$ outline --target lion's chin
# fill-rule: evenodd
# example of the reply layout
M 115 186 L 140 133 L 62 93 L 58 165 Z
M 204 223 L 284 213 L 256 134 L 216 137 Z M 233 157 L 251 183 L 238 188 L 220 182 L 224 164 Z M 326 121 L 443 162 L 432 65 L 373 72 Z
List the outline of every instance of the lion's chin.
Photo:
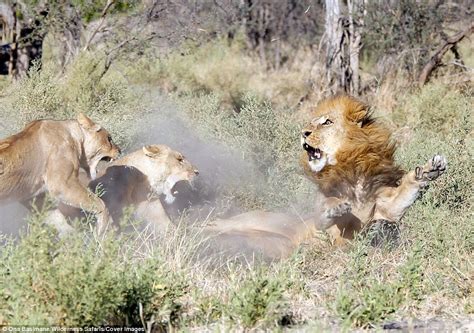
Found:
M 326 156 L 327 155 L 322 155 L 321 158 L 317 159 L 309 159 L 308 163 L 310 167 L 310 169 L 314 172 L 320 172 L 327 164 L 328 160 Z
M 306 152 L 308 156 L 308 164 L 313 172 L 319 172 L 327 165 L 328 161 L 328 157 L 326 153 L 324 152 L 319 148 L 315 148 L 303 141 L 302 144 L 303 148 Z

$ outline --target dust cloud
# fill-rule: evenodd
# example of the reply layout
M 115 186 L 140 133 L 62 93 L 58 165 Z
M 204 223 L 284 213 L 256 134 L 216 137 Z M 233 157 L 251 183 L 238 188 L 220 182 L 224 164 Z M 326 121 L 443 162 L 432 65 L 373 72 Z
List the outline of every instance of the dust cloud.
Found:
M 243 158 L 242 153 L 235 149 L 231 149 L 219 141 L 206 138 L 192 127 L 192 125 L 184 120 L 184 110 L 165 97 L 157 94 L 153 99 L 154 103 L 147 114 L 136 120 L 138 130 L 129 149 L 123 153 L 128 153 L 149 144 L 164 144 L 182 153 L 191 163 L 197 167 L 200 173 L 195 179 L 191 186 L 186 182 L 177 183 L 175 188 L 177 192 L 175 202 L 171 205 L 164 204 L 165 209 L 172 217 L 176 217 L 185 210 L 195 219 L 204 219 L 216 211 L 216 206 L 220 207 L 221 216 L 228 216 L 241 212 L 240 208 L 228 198 L 223 198 L 219 192 L 223 187 L 238 186 L 244 180 L 259 183 L 255 167 Z M 21 227 L 26 225 L 25 219 L 28 213 L 27 209 L 18 203 L 0 204 L 0 233 L 12 235 L 17 235 Z M 13 133 L 8 130 L 7 122 L 0 118 L 0 137 L 4 138 Z
M 25 219 L 28 213 L 28 211 L 25 207 L 18 203 L 8 203 L 6 204 L 0 204 L 0 234 L 11 235 L 18 235 L 20 229 L 25 227 L 26 225 Z M 7 125 L 11 123 L 8 118 L 2 117 L 0 120 L 0 140 L 12 134 L 12 129 Z
M 170 206 L 164 203 L 164 207 L 170 215 L 177 216 L 184 208 L 196 218 L 205 218 L 218 206 L 226 205 L 218 190 L 227 187 L 237 187 L 244 181 L 250 181 L 257 185 L 260 181 L 257 175 L 256 167 L 249 161 L 244 159 L 242 152 L 219 141 L 210 139 L 195 129 L 191 123 L 185 121 L 184 112 L 181 108 L 168 99 L 162 96 L 155 96 L 152 109 L 142 121 L 142 125 L 131 150 L 137 149 L 144 145 L 151 144 L 164 144 L 180 152 L 194 165 L 198 168 L 199 174 L 194 180 L 191 188 L 185 184 L 178 183 L 175 187 L 178 191 L 175 202 Z M 228 216 L 242 211 L 235 203 L 227 202 L 225 211 L 222 216 Z

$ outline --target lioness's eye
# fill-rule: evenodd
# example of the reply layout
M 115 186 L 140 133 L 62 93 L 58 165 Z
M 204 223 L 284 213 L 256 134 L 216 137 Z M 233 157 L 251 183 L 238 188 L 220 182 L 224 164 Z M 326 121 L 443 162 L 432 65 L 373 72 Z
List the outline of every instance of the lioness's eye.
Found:
M 329 125 L 333 123 L 331 120 L 327 119 L 323 124 L 325 126 Z

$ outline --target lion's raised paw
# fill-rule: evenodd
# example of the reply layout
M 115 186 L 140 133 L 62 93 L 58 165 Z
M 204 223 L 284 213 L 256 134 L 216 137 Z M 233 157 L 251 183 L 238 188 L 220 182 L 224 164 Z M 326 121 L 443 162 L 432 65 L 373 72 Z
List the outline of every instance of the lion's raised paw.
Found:
M 447 165 L 447 161 L 445 157 L 441 155 L 436 155 L 428 161 L 423 167 L 417 167 L 415 170 L 415 174 L 416 180 L 421 181 L 426 181 L 424 182 L 432 181 L 436 179 L 446 171 Z
M 340 217 L 351 212 L 352 208 L 350 203 L 348 202 L 342 202 L 331 208 L 326 209 L 325 214 L 327 218 L 331 218 Z

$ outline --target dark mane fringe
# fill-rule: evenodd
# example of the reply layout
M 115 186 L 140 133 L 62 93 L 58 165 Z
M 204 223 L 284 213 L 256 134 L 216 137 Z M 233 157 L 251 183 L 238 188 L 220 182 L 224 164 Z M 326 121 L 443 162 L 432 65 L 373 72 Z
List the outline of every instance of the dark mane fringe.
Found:
M 314 175 L 321 190 L 326 196 L 334 196 L 338 197 L 342 195 L 355 199 L 355 190 L 357 186 L 362 186 L 366 195 L 364 199 L 372 199 L 379 188 L 385 186 L 394 187 L 398 185 L 405 172 L 394 164 L 394 154 L 397 146 L 392 139 L 389 131 L 372 117 L 372 112 L 364 105 L 351 98 L 348 105 L 349 109 L 356 106 L 359 113 L 362 107 L 366 110 L 358 121 L 359 125 L 349 123 L 347 127 L 347 137 L 336 157 L 338 164 L 326 166 L 320 173 Z M 347 113 L 352 111 L 347 109 Z

